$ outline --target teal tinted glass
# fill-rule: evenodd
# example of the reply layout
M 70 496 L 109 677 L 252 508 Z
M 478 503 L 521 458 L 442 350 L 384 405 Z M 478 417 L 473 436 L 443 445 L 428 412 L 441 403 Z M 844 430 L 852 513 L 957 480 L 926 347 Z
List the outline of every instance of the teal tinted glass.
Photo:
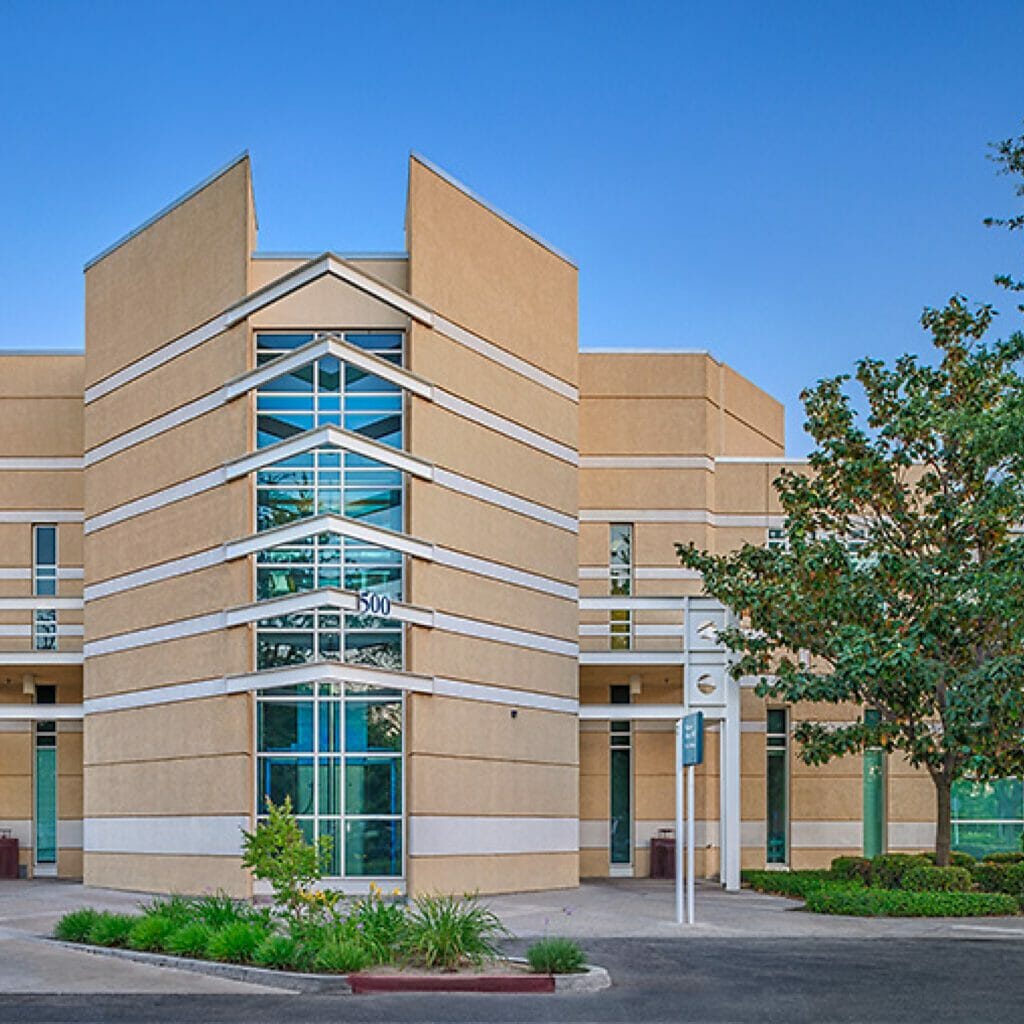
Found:
M 312 704 L 308 702 L 274 701 L 260 703 L 257 712 L 257 729 L 259 750 L 267 752 L 304 752 L 313 750 L 312 718 L 313 714 Z
M 35 761 L 35 861 L 39 864 L 55 864 L 57 857 L 57 812 L 56 805 L 57 795 L 56 756 L 57 752 L 55 746 L 37 747 Z
M 631 840 L 631 751 L 627 749 L 613 749 L 609 751 L 610 757 L 610 859 L 612 864 L 628 864 L 632 861 Z
M 348 752 L 397 751 L 401 750 L 401 703 L 392 701 L 351 701 L 346 704 L 345 714 L 346 718 L 345 747 Z
M 401 760 L 396 757 L 378 758 L 348 757 L 345 764 L 345 802 L 347 813 L 351 815 L 401 815 Z
M 345 861 L 346 873 L 357 877 L 361 876 L 396 877 L 401 875 L 402 867 L 401 836 L 401 822 L 391 819 L 346 820 L 345 827 Z

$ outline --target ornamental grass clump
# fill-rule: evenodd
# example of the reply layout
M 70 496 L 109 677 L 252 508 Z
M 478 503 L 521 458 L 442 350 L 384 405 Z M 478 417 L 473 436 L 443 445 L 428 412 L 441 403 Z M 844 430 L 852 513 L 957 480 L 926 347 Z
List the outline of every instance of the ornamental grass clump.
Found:
M 205 955 L 212 960 L 241 963 L 249 961 L 257 948 L 268 935 L 268 931 L 257 924 L 244 921 L 236 921 L 225 925 L 219 929 L 212 930 L 205 949 Z
M 182 956 L 195 957 L 204 957 L 212 932 L 209 926 L 197 921 L 193 921 L 180 926 L 165 939 L 164 947 L 167 952 Z
M 87 941 L 93 945 L 106 946 L 122 946 L 126 944 L 129 936 L 138 918 L 133 916 L 106 912 L 102 912 L 97 914 L 92 926 L 89 931 Z
M 334 973 L 356 973 L 368 967 L 372 961 L 371 955 L 363 945 L 356 940 L 339 938 L 327 941 L 316 953 L 315 966 L 318 971 Z
M 269 934 L 261 941 L 252 954 L 252 960 L 256 965 L 267 968 L 282 970 L 288 970 L 307 966 L 308 957 L 304 956 L 304 952 L 296 941 L 289 936 L 278 934 Z
M 127 943 L 130 948 L 142 951 L 163 951 L 168 938 L 179 926 L 174 919 L 158 914 L 148 914 L 136 919 L 128 936 Z
M 407 926 L 401 946 L 403 953 L 413 962 L 428 967 L 452 971 L 468 964 L 476 966 L 500 956 L 496 942 L 510 934 L 492 911 L 478 903 L 475 896 L 468 895 L 461 897 L 437 894 L 416 898 L 407 916 Z
M 585 966 L 585 954 L 578 944 L 567 938 L 549 937 L 536 942 L 527 949 L 526 958 L 531 970 L 536 973 L 559 974 L 577 973 L 583 971 Z
M 62 916 L 55 926 L 54 931 L 54 937 L 62 941 L 75 942 L 86 942 L 99 914 L 97 910 L 90 908 L 83 908 L 68 913 Z

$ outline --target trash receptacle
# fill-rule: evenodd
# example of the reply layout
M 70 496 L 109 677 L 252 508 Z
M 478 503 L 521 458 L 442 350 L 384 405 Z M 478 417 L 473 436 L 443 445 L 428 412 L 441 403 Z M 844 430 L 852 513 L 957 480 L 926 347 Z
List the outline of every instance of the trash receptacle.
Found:
M 17 839 L 11 836 L 10 829 L 0 829 L 0 878 L 15 879 L 19 878 L 19 843 Z
M 650 878 L 675 879 L 675 839 L 673 830 L 667 829 L 661 829 L 658 836 L 652 837 L 650 844 Z

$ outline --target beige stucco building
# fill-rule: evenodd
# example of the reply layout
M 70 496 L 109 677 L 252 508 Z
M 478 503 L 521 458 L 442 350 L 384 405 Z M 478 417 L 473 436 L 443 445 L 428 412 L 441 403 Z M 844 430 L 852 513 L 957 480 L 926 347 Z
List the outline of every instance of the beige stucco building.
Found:
M 863 847 L 865 795 L 884 812 L 883 846 L 918 849 L 932 837 L 931 783 L 899 767 L 849 758 L 823 770 L 802 768 L 789 746 L 790 719 L 808 710 L 770 707 L 729 677 L 713 627 L 726 617 L 673 556 L 677 541 L 716 549 L 770 541 L 782 527 L 770 482 L 785 459 L 781 405 L 706 352 L 579 352 L 576 266 L 423 159 L 410 159 L 405 253 L 289 255 L 259 253 L 248 157 L 242 157 L 86 265 L 85 354 L 0 354 L 0 825 L 20 839 L 22 871 L 148 891 L 253 891 L 240 862 L 241 829 L 250 828 L 269 799 L 289 797 L 307 834 L 332 837 L 331 877 L 350 892 L 377 880 L 410 890 L 501 891 L 574 886 L 581 876 L 647 873 L 649 841 L 673 822 L 675 721 L 685 708 L 703 708 L 710 726 L 697 791 L 699 870 L 738 886 L 740 866 L 808 866 Z

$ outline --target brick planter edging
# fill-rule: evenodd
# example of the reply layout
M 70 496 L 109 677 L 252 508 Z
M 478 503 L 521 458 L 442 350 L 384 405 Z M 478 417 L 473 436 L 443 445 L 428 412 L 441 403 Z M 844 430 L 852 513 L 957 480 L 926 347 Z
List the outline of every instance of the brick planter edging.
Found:
M 555 993 L 555 985 L 553 976 L 540 974 L 476 975 L 468 974 L 428 975 L 376 974 L 368 972 L 349 975 L 349 983 L 354 994 L 396 992 L 427 992 L 526 993 Z

